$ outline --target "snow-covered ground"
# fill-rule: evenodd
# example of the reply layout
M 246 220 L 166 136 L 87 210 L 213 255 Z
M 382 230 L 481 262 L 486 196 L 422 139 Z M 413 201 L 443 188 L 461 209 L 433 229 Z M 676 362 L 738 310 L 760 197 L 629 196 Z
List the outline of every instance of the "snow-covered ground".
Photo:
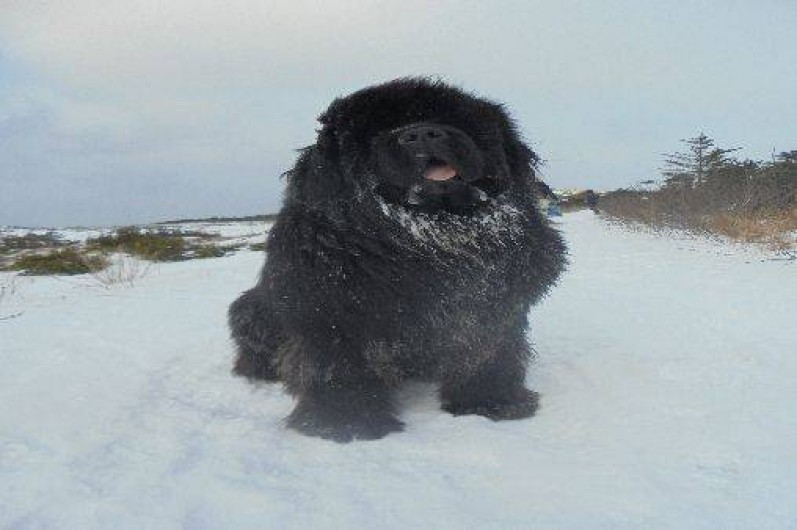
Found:
M 246 243 L 263 241 L 263 228 L 267 223 L 263 221 L 195 221 L 193 222 L 179 222 L 163 223 L 152 225 L 140 225 L 140 227 L 156 231 L 161 230 L 177 232 L 202 232 L 211 236 L 217 236 L 225 240 Z M 24 236 L 30 234 L 43 235 L 54 233 L 58 235 L 62 241 L 85 243 L 88 239 L 110 234 L 120 227 L 87 227 L 65 228 L 33 228 L 0 226 L 0 236 Z
M 478 417 L 455 418 L 440 411 L 431 387 L 415 384 L 402 394 L 406 431 L 378 441 L 339 445 L 294 434 L 279 425 L 293 403 L 277 386 L 254 387 L 229 374 L 232 352 L 225 324 L 225 308 L 236 295 L 253 283 L 263 255 L 246 250 L 230 257 L 158 265 L 132 286 L 104 287 L 92 277 L 19 278 L 0 303 L 0 316 L 23 313 L 0 324 L 0 528 L 134 529 L 327 528 L 520 529 L 797 529 L 797 336 L 797 262 L 770 260 L 765 254 L 701 240 L 663 238 L 607 225 L 588 212 L 566 215 L 560 222 L 570 244 L 572 265 L 559 286 L 533 314 L 533 338 L 539 357 L 529 374 L 529 385 L 543 393 L 543 409 L 531 420 L 497 423 Z M 9 286 L 10 273 L 0 275 Z

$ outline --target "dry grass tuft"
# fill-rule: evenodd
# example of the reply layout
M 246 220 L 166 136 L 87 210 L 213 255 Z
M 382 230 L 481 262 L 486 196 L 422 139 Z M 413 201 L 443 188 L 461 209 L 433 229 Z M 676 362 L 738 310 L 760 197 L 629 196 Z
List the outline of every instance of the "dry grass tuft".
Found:
M 797 230 L 797 209 L 793 209 L 789 212 L 761 212 L 746 214 L 725 213 L 708 217 L 706 223 L 708 230 L 744 242 L 764 244 L 773 250 L 782 251 L 789 250 L 795 246 L 794 234 Z

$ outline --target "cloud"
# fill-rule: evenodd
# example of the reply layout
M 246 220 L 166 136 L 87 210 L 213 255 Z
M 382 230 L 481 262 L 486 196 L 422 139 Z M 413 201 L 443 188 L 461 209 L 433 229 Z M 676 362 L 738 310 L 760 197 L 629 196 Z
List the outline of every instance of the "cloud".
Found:
M 305 82 L 318 70 L 338 70 L 339 60 L 350 56 L 351 50 L 362 50 L 362 56 L 368 56 L 368 50 L 385 42 L 385 28 L 423 26 L 438 10 L 420 1 L 366 2 L 249 1 L 233 0 L 224 4 L 183 0 L 122 2 L 111 0 L 78 0 L 69 3 L 57 2 L 23 3 L 4 17 L 11 47 L 54 78 L 79 90 L 136 93 L 184 94 L 187 86 L 193 85 L 195 95 L 219 94 L 219 89 L 247 89 L 263 83 Z
M 248 213 L 277 208 L 282 183 L 276 176 L 292 165 L 294 149 L 313 141 L 316 115 L 336 96 L 372 83 L 410 74 L 438 74 L 479 93 L 509 103 L 526 134 L 549 162 L 544 172 L 554 185 L 619 186 L 650 175 L 659 166 L 659 153 L 677 147 L 677 141 L 702 127 L 735 144 L 744 141 L 767 153 L 774 143 L 793 149 L 791 92 L 797 80 L 785 67 L 796 60 L 791 31 L 797 19 L 787 3 L 744 4 L 712 1 L 675 7 L 672 3 L 613 0 L 603 3 L 572 0 L 482 2 L 470 1 L 311 1 L 93 0 L 5 0 L 0 16 L 0 164 L 4 169 L 0 190 L 0 223 L 114 222 L 119 218 Z M 55 191 L 59 192 L 59 207 L 41 207 Z M 114 208 L 103 208 L 95 201 L 113 196 Z

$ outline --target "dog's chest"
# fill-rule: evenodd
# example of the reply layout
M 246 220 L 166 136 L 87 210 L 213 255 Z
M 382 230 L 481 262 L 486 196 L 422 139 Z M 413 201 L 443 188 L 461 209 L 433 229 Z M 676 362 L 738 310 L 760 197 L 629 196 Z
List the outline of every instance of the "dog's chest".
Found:
M 480 216 L 462 216 L 450 214 L 429 214 L 414 212 L 399 206 L 385 205 L 383 210 L 392 222 L 396 240 L 402 248 L 401 270 L 398 275 L 400 289 L 395 291 L 388 310 L 411 315 L 417 329 L 425 329 L 424 333 L 467 334 L 493 320 L 501 320 L 507 301 L 512 298 L 512 279 L 516 274 L 528 245 L 527 238 L 528 220 L 519 209 L 510 205 L 497 205 Z
M 380 208 L 391 223 L 397 239 L 403 242 L 408 247 L 433 260 L 446 261 L 462 261 L 462 265 L 481 265 L 488 268 L 500 261 L 501 255 L 517 247 L 522 238 L 527 220 L 521 211 L 512 205 L 495 203 L 488 209 L 481 213 L 469 216 L 452 214 L 447 212 L 427 213 L 410 210 L 402 206 L 383 203 Z

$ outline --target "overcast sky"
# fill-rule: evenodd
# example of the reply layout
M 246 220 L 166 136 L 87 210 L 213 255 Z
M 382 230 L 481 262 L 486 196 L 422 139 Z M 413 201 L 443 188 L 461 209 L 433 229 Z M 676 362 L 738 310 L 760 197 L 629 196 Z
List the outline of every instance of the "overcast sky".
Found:
M 706 1 L 570 0 L 532 1 L 425 1 L 111 0 L 0 0 L 0 223 L 33 226 L 125 224 L 184 217 L 251 214 L 277 211 L 283 184 L 278 176 L 292 165 L 296 149 L 314 141 L 317 116 L 334 97 L 371 84 L 406 75 L 435 75 L 510 106 L 531 146 L 546 160 L 542 176 L 554 187 L 588 187 L 612 189 L 657 176 L 664 152 L 680 149 L 679 140 L 704 131 L 724 147 L 743 147 L 740 156 L 765 160 L 775 151 L 797 149 L 797 44 L 797 2 L 793 0 Z

